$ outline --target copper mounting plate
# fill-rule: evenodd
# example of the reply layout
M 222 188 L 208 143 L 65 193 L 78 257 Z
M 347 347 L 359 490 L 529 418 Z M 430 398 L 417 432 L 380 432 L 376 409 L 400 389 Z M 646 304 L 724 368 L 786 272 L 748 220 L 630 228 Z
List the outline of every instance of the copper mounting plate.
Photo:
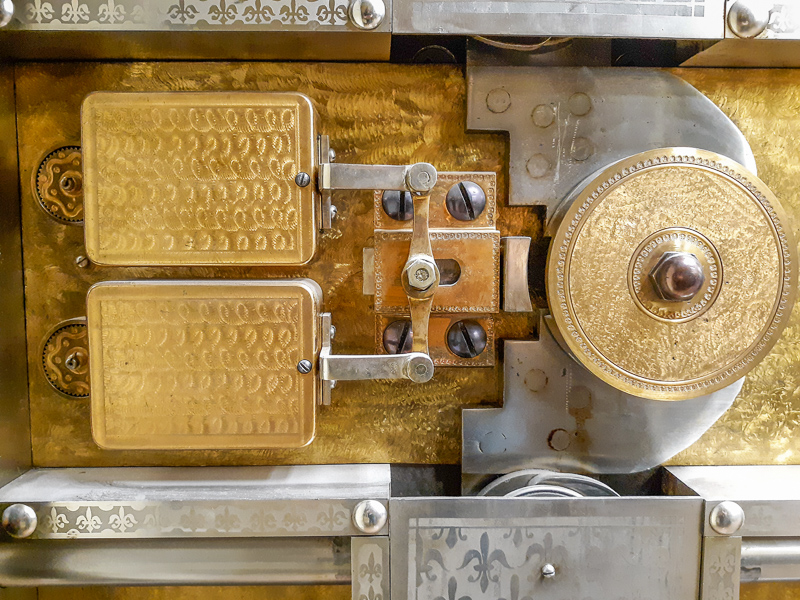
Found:
M 84 165 L 85 248 L 91 261 L 107 265 L 179 265 L 246 264 L 295 265 L 307 263 L 314 255 L 317 233 L 313 184 L 302 188 L 294 182 L 299 171 L 314 176 L 314 111 L 310 99 L 300 93 L 242 92 L 146 92 L 142 93 L 98 92 L 88 95 L 82 107 L 82 142 Z
M 316 365 L 318 317 L 322 292 L 313 280 L 203 282 L 199 281 L 104 282 L 94 285 L 86 296 L 90 358 L 92 434 L 98 446 L 111 449 L 189 449 L 296 448 L 310 443 L 315 434 L 316 366 L 308 374 L 300 374 L 296 364 L 306 358 Z
M 597 176 L 571 203 L 551 243 L 547 279 L 549 301 L 553 317 L 570 351 L 593 373 L 616 388 L 636 396 L 661 400 L 680 400 L 712 393 L 743 377 L 772 348 L 787 323 L 797 288 L 797 249 L 781 205 L 765 184 L 736 162 L 711 152 L 684 147 L 644 152 L 616 163 Z M 672 302 L 671 313 L 642 303 L 632 272 L 639 275 L 640 286 L 647 286 L 647 265 L 638 259 L 668 244 L 692 242 L 707 247 L 713 259 L 706 278 L 712 285 L 687 302 Z M 706 260 L 697 248 L 692 252 Z

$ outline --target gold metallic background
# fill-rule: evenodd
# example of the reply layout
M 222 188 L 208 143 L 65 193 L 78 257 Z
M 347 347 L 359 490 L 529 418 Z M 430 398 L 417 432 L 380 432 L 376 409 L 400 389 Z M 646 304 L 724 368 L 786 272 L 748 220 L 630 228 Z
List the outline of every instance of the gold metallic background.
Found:
M 46 330 L 60 320 L 84 314 L 84 295 L 90 284 L 100 280 L 151 277 L 225 277 L 311 276 L 323 286 L 326 310 L 332 311 L 337 329 L 335 352 L 370 352 L 374 337 L 371 298 L 361 295 L 361 248 L 372 244 L 372 198 L 368 192 L 336 193 L 339 215 L 332 231 L 321 236 L 318 258 L 303 269 L 168 269 L 77 268 L 72 261 L 83 252 L 82 229 L 58 224 L 38 208 L 31 191 L 31 176 L 41 157 L 56 146 L 79 143 L 79 103 L 90 90 L 168 90 L 235 89 L 298 90 L 315 99 L 323 131 L 330 134 L 340 161 L 365 162 L 429 161 L 442 170 L 498 170 L 498 227 L 503 235 L 541 236 L 541 222 L 532 209 L 506 207 L 507 148 L 501 135 L 464 133 L 465 89 L 462 71 L 454 67 L 324 64 L 32 64 L 16 67 L 33 448 L 36 466 L 176 465 L 296 463 L 363 461 L 457 463 L 460 457 L 460 408 L 500 402 L 499 369 L 439 369 L 431 383 L 416 389 L 412 384 L 376 382 L 340 383 L 334 391 L 333 404 L 318 415 L 318 439 L 303 451 L 151 452 L 112 452 L 99 450 L 90 439 L 88 400 L 66 400 L 51 390 L 40 371 L 38 349 Z M 700 441 L 670 461 L 674 464 L 800 463 L 800 310 L 796 309 L 785 333 L 770 355 L 749 376 L 735 405 Z M 756 155 L 760 175 L 796 219 L 800 214 L 800 70 L 711 70 L 699 69 L 674 71 L 712 99 L 745 133 Z M 214 598 L 223 600 L 330 598 L 349 598 L 348 586 L 317 588 L 111 588 L 41 589 L 42 600 L 96 597 L 105 600 Z M 755 584 L 742 586 L 742 600 L 776 600 L 800 596 L 797 584 Z M 497 338 L 524 337 L 534 332 L 535 318 L 504 316 L 496 320 Z

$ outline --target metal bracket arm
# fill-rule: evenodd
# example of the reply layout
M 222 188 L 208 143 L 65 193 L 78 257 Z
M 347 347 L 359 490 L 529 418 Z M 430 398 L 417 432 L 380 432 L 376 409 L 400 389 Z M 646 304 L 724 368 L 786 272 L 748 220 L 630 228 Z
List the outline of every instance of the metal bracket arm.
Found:
M 408 379 L 417 383 L 423 383 L 429 380 L 433 373 L 433 363 L 428 355 L 417 352 L 394 355 L 333 355 L 328 352 L 321 354 L 319 366 L 321 378 L 328 381 L 345 380 L 404 379 Z

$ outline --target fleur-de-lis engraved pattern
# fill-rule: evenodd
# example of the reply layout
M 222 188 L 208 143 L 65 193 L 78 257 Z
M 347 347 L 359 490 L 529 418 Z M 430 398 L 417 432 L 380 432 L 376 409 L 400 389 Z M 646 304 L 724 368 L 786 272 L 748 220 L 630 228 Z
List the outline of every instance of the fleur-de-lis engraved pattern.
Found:
M 347 20 L 347 6 L 342 3 L 337 3 L 336 0 L 329 0 L 327 4 L 320 5 L 317 10 L 316 13 L 317 18 L 320 23 L 327 23 L 333 25 Z
M 229 507 L 225 507 L 223 511 L 218 513 L 215 518 L 215 527 L 220 531 L 233 531 L 240 528 L 240 520 L 238 516 L 230 511 Z
M 198 11 L 194 5 L 188 3 L 183 0 L 179 0 L 178 3 L 170 6 L 167 13 L 170 18 L 175 22 L 185 23 L 190 22 L 198 15 Z
M 125 512 L 125 508 L 120 505 L 119 512 L 110 516 L 109 523 L 112 529 L 122 532 L 124 532 L 133 527 L 138 523 L 133 515 Z
M 307 21 L 309 16 L 309 11 L 303 4 L 298 2 L 295 0 L 290 0 L 289 4 L 285 5 L 281 8 L 279 13 L 282 21 L 286 23 L 294 24 L 299 22 L 302 23 Z
M 63 4 L 61 13 L 62 21 L 75 23 L 79 23 L 83 21 L 89 21 L 89 12 L 88 5 L 79 3 L 79 0 L 72 0 L 71 2 Z
M 55 507 L 52 507 L 43 522 L 44 528 L 51 533 L 56 533 L 68 523 L 67 517 L 63 514 L 59 513 Z
M 124 6 L 114 0 L 107 0 L 107 2 L 99 7 L 98 12 L 98 20 L 109 24 L 120 23 L 125 20 L 126 10 Z
M 98 516 L 92 514 L 92 510 L 91 507 L 87 507 L 85 515 L 79 516 L 76 521 L 77 528 L 90 533 L 101 528 L 102 522 Z
M 209 8 L 209 14 L 212 21 L 216 21 L 222 24 L 235 20 L 237 13 L 237 7 L 233 4 L 227 4 L 225 0 L 220 0 L 218 4 Z
M 26 16 L 29 21 L 34 21 L 40 24 L 44 21 L 49 21 L 53 19 L 54 14 L 53 5 L 49 2 L 43 2 L 40 0 L 34 0 L 34 2 L 28 3 L 26 6 Z
M 648 525 L 637 523 L 632 534 L 620 535 L 621 524 L 599 527 L 576 525 L 576 519 L 565 518 L 566 524 L 557 526 L 558 518 L 541 519 L 541 525 L 524 525 L 514 520 L 459 518 L 457 527 L 453 518 L 414 520 L 409 521 L 408 556 L 410 570 L 408 599 L 417 600 L 535 600 L 539 597 L 548 597 L 561 588 L 551 587 L 565 581 L 585 581 L 575 599 L 594 598 L 592 591 L 619 581 L 627 583 L 612 594 L 616 600 L 636 600 L 640 598 L 653 598 L 651 585 L 671 592 L 674 553 L 681 551 L 680 535 L 666 536 L 663 524 Z M 631 578 L 625 575 L 632 568 L 641 568 L 653 573 L 651 581 L 631 584 Z M 589 582 L 583 574 L 589 567 L 588 557 L 596 555 L 603 557 L 602 567 L 590 570 L 600 575 Z M 550 580 L 543 577 L 542 568 L 548 562 L 556 567 L 557 579 Z M 369 561 L 361 565 L 360 574 L 367 574 Z M 408 517 L 402 512 L 395 519 Z M 717 600 L 732 600 L 723 596 Z M 669 597 L 662 593 L 657 598 Z
M 369 553 L 368 563 L 360 565 L 359 572 L 359 576 L 362 578 L 368 578 L 368 580 L 371 584 L 376 578 L 382 577 L 382 566 L 380 562 L 376 560 L 376 555 L 374 551 Z
M 388 550 L 389 542 L 387 537 L 381 538 L 354 538 L 351 543 L 353 566 L 354 564 L 353 597 L 359 600 L 383 600 L 389 596 L 388 585 Z
M 333 527 L 338 527 L 348 520 L 349 516 L 348 512 L 341 507 L 330 505 L 326 511 L 320 512 L 317 516 L 317 523 L 324 528 Z
M 253 5 L 245 8 L 242 14 L 245 22 L 252 23 L 266 23 L 270 22 L 274 14 L 272 8 L 265 3 L 263 6 L 261 0 L 255 0 Z

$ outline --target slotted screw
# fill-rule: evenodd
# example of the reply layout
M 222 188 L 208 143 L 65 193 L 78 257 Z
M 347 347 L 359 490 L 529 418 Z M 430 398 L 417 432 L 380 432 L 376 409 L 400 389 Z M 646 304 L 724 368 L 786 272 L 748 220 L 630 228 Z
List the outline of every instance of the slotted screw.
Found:
M 413 338 L 410 320 L 398 320 L 389 324 L 384 331 L 383 336 L 383 345 L 387 353 L 392 354 L 404 354 L 411 351 Z
M 481 354 L 486 347 L 487 341 L 486 333 L 482 326 L 477 322 L 472 320 L 461 320 L 454 323 L 448 328 L 447 335 L 447 344 L 450 351 L 457 356 L 464 358 L 474 358 Z
M 309 185 L 311 179 L 309 174 L 305 172 L 300 172 L 296 175 L 295 180 L 296 184 L 301 187 L 305 187 Z
M 297 370 L 302 374 L 308 374 L 312 369 L 312 362 L 306 359 L 302 359 L 297 365 Z
M 478 185 L 473 182 L 465 181 L 452 186 L 448 192 L 446 198 L 446 206 L 449 213 L 456 219 L 462 221 L 472 221 L 482 214 L 486 205 L 486 196 L 484 190 Z
M 398 221 L 410 221 L 413 217 L 413 198 L 411 193 L 407 191 L 391 190 L 385 190 L 382 196 L 382 204 L 384 212 L 391 218 Z

